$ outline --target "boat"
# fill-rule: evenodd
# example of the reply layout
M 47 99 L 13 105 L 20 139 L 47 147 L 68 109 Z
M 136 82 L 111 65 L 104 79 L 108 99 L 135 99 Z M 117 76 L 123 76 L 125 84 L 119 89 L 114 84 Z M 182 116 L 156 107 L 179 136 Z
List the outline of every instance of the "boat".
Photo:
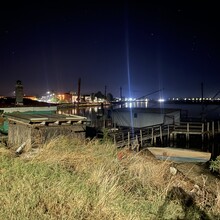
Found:
M 187 149 L 172 148 L 166 147 L 165 148 L 159 147 L 148 147 L 148 150 L 158 159 L 162 160 L 166 160 L 180 162 L 205 162 L 209 161 L 211 157 L 211 153 L 210 152 L 206 152 L 198 151 Z

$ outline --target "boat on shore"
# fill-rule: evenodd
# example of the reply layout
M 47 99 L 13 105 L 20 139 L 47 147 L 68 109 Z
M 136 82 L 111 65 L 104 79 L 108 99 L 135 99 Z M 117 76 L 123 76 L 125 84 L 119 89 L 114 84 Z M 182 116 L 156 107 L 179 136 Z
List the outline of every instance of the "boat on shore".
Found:
M 196 151 L 188 149 L 183 149 L 164 147 L 166 148 L 156 147 L 150 147 L 146 148 L 158 159 L 163 160 L 168 160 L 178 162 L 205 162 L 209 161 L 211 157 L 211 153 L 209 152 Z

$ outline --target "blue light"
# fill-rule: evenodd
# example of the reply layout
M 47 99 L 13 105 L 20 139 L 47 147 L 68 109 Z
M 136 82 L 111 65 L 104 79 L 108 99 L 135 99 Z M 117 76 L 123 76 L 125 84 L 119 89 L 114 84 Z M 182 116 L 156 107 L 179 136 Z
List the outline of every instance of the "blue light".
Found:
M 129 47 L 128 32 L 128 23 L 126 19 L 126 56 L 127 70 L 128 86 L 128 93 L 129 97 L 132 97 L 131 92 L 131 84 L 130 69 L 129 54 Z M 132 124 L 130 124 L 132 131 L 133 136 L 134 134 L 134 128 L 133 115 L 132 108 L 132 103 L 130 103 L 131 105 L 129 105 L 130 111 L 130 123 Z M 130 102 L 130 99 L 129 100 Z M 131 100 L 132 102 L 132 99 Z

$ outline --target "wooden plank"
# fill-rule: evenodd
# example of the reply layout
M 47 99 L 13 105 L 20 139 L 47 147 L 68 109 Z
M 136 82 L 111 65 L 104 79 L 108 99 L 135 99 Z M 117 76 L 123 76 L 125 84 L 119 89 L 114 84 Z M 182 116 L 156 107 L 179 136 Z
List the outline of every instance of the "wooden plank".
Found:
M 67 123 L 71 124 L 73 122 L 86 121 L 86 118 L 84 117 L 79 116 L 77 117 L 73 116 L 69 116 L 57 114 L 34 114 L 16 113 L 11 113 L 6 115 L 9 117 L 7 118 L 16 120 L 16 122 L 22 121 L 26 123 L 43 123 L 41 122 L 50 123 L 57 123 L 55 124 Z
M 29 119 L 31 123 L 32 122 L 40 122 L 47 121 L 49 119 L 45 117 L 46 118 L 31 118 Z

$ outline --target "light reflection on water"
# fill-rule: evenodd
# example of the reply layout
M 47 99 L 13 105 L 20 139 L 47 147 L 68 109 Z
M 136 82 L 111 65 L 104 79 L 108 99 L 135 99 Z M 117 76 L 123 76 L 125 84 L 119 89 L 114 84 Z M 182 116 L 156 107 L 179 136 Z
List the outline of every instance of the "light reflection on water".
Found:
M 95 106 L 91 107 L 80 107 L 77 111 L 77 108 L 64 108 L 58 111 L 57 113 L 60 114 L 66 114 L 79 115 L 84 117 L 88 117 L 86 118 L 90 121 L 94 121 L 97 120 L 97 115 L 100 114 L 101 114 L 101 106 Z M 105 110 L 107 109 L 106 107 Z
M 147 108 L 148 106 L 148 102 L 147 101 L 145 102 L 126 102 L 124 105 L 125 108 Z
M 70 114 L 83 116 L 88 118 L 88 120 L 92 120 L 90 121 L 96 120 L 97 116 L 98 115 L 102 114 L 102 110 L 101 106 L 94 106 L 90 107 L 80 107 L 78 112 L 77 113 L 77 108 L 65 108 L 58 110 L 57 114 Z M 113 109 L 122 108 L 148 108 L 148 103 L 147 101 L 145 102 L 127 102 L 122 105 L 104 106 L 104 113 L 106 114 Z
M 169 104 L 165 102 L 163 103 L 149 101 L 143 102 L 138 101 L 140 102 L 125 102 L 123 105 L 121 104 L 110 106 L 104 106 L 104 110 L 107 115 L 108 110 L 120 108 L 168 108 L 181 109 L 181 113 L 186 116 L 190 118 L 201 118 L 202 111 L 202 107 L 201 104 Z M 101 114 L 102 113 L 101 106 L 94 106 L 92 107 L 80 107 L 79 111 L 78 113 L 76 108 L 72 108 L 64 109 L 58 111 L 59 114 L 65 113 L 66 114 L 72 114 L 76 115 L 77 114 L 86 117 L 90 120 L 94 118 L 97 114 Z M 206 116 L 208 120 L 220 120 L 220 105 L 214 105 L 210 104 L 205 106 L 205 116 Z
M 98 113 L 98 111 L 102 108 L 98 106 L 93 106 L 95 107 L 81 107 L 77 113 L 77 108 L 65 108 L 67 109 L 63 108 L 63 109 L 58 111 L 58 114 L 71 114 L 75 115 L 80 114 L 78 115 L 84 116 L 94 113 Z

